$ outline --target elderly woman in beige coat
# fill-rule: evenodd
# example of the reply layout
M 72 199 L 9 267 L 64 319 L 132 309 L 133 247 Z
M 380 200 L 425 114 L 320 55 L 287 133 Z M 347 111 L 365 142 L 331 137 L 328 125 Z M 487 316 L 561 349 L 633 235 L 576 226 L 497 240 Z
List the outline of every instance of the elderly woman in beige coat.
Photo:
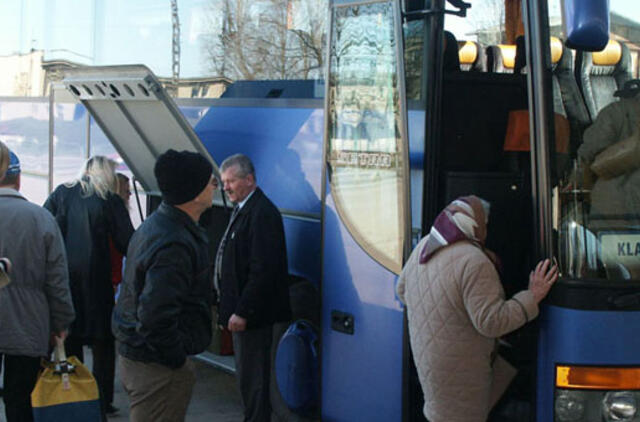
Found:
M 473 195 L 456 199 L 439 214 L 428 236 L 422 239 L 411 255 L 401 274 L 396 288 L 398 296 L 407 307 L 410 341 L 415 363 L 425 397 L 424 414 L 430 422 L 484 422 L 492 406 L 504 391 L 516 371 L 495 354 L 498 338 L 520 327 L 538 315 L 538 304 L 546 295 L 557 278 L 557 268 L 551 268 L 548 260 L 542 261 L 530 275 L 529 288 L 506 300 L 497 269 L 495 255 L 484 247 L 489 211 L 489 204 Z

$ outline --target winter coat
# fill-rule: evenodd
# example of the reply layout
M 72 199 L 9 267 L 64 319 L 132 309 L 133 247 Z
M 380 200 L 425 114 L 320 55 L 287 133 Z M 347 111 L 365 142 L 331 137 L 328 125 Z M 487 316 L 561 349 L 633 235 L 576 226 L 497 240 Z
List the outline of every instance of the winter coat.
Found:
M 114 294 L 111 279 L 111 266 L 109 244 L 110 236 L 120 253 L 126 253 L 128 242 L 133 232 L 133 228 L 126 208 L 121 198 L 114 194 L 108 194 L 106 201 L 95 194 L 86 197 L 82 194 L 80 183 L 72 186 L 59 185 L 46 201 L 44 205 L 54 216 L 60 227 L 65 243 L 67 256 L 72 297 L 76 313 L 76 318 L 70 329 L 70 335 L 88 344 L 94 339 L 111 337 L 111 314 L 114 304 Z
M 436 253 L 426 264 L 419 264 L 419 257 L 428 237 L 424 237 L 412 253 L 399 278 L 396 290 L 401 301 L 406 304 L 411 347 L 425 399 L 424 413 L 430 422 L 480 422 L 486 420 L 489 410 L 492 392 L 492 382 L 499 377 L 492 366 L 497 338 L 516 329 L 537 316 L 538 308 L 531 291 L 522 291 L 509 300 L 504 301 L 504 292 L 494 265 L 479 247 L 467 241 L 461 241 L 445 247 Z
M 282 217 L 279 211 L 260 189 L 256 189 L 238 213 L 229 229 L 223 253 L 220 284 L 219 324 L 226 327 L 232 313 L 247 319 L 248 329 L 267 326 L 279 322 L 288 321 L 291 317 L 288 289 L 288 274 L 287 255 Z
M 585 131 L 582 144 L 578 150 L 578 155 L 582 162 L 588 166 L 592 164 L 596 156 L 608 147 L 631 136 L 633 132 L 638 130 L 640 121 L 640 95 L 635 97 L 614 102 L 602 109 L 593 124 Z M 637 225 L 638 222 L 638 208 L 640 204 L 640 168 L 610 179 L 598 178 L 591 191 L 591 217 L 618 215 L 627 215 L 622 218 L 631 223 L 629 214 L 633 215 Z
M 212 336 L 212 316 L 211 307 L 213 303 L 212 260 L 210 256 L 208 241 L 205 230 L 197 225 L 185 212 L 163 202 L 158 209 L 140 226 L 131 239 L 120 295 L 113 316 L 113 333 L 120 343 L 118 350 L 121 355 L 137 361 L 158 363 L 173 368 L 182 367 L 187 356 L 200 353 L 210 344 Z
M 7 188 L 0 188 L 0 256 L 7 257 L 12 261 L 11 283 L 0 290 L 0 353 L 12 355 L 37 357 L 47 355 L 51 331 L 59 332 L 66 329 L 74 318 L 74 312 L 71 298 L 64 246 L 60 232 L 54 219 L 48 211 L 28 201 L 17 191 Z

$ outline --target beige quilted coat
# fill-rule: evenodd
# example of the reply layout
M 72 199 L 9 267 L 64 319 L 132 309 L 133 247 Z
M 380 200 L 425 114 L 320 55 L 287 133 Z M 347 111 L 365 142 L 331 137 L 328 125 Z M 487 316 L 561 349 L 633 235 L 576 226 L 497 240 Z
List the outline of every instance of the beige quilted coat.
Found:
M 426 236 L 414 250 L 401 274 L 396 288 L 398 296 L 407 307 L 411 347 L 425 399 L 424 413 L 430 422 L 480 422 L 486 420 L 496 387 L 505 376 L 495 367 L 504 365 L 491 364 L 497 338 L 519 327 L 537 316 L 538 308 L 531 291 L 522 291 L 509 300 L 504 301 L 504 292 L 494 265 L 478 247 L 469 242 L 458 242 L 442 249 L 425 264 L 419 264 L 419 255 L 426 241 Z

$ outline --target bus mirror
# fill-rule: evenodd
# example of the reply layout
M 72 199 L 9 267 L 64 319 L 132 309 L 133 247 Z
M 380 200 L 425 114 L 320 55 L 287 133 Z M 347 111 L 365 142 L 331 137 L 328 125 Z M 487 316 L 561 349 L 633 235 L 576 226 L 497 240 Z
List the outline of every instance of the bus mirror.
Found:
M 592 51 L 600 51 L 607 45 L 609 37 L 609 0 L 564 0 L 563 5 L 563 21 L 567 47 L 579 50 Z

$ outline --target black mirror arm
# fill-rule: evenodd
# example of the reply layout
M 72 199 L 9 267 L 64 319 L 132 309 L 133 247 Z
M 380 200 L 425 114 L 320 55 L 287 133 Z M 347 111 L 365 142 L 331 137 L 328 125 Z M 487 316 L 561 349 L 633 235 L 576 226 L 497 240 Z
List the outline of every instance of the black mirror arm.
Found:
M 458 10 L 453 10 L 427 9 L 415 11 L 408 12 L 404 12 L 403 15 L 406 20 L 412 20 L 434 14 L 442 13 L 443 14 L 449 14 L 461 17 L 466 17 L 467 11 L 472 5 L 461 0 L 447 0 L 452 6 L 458 8 Z

